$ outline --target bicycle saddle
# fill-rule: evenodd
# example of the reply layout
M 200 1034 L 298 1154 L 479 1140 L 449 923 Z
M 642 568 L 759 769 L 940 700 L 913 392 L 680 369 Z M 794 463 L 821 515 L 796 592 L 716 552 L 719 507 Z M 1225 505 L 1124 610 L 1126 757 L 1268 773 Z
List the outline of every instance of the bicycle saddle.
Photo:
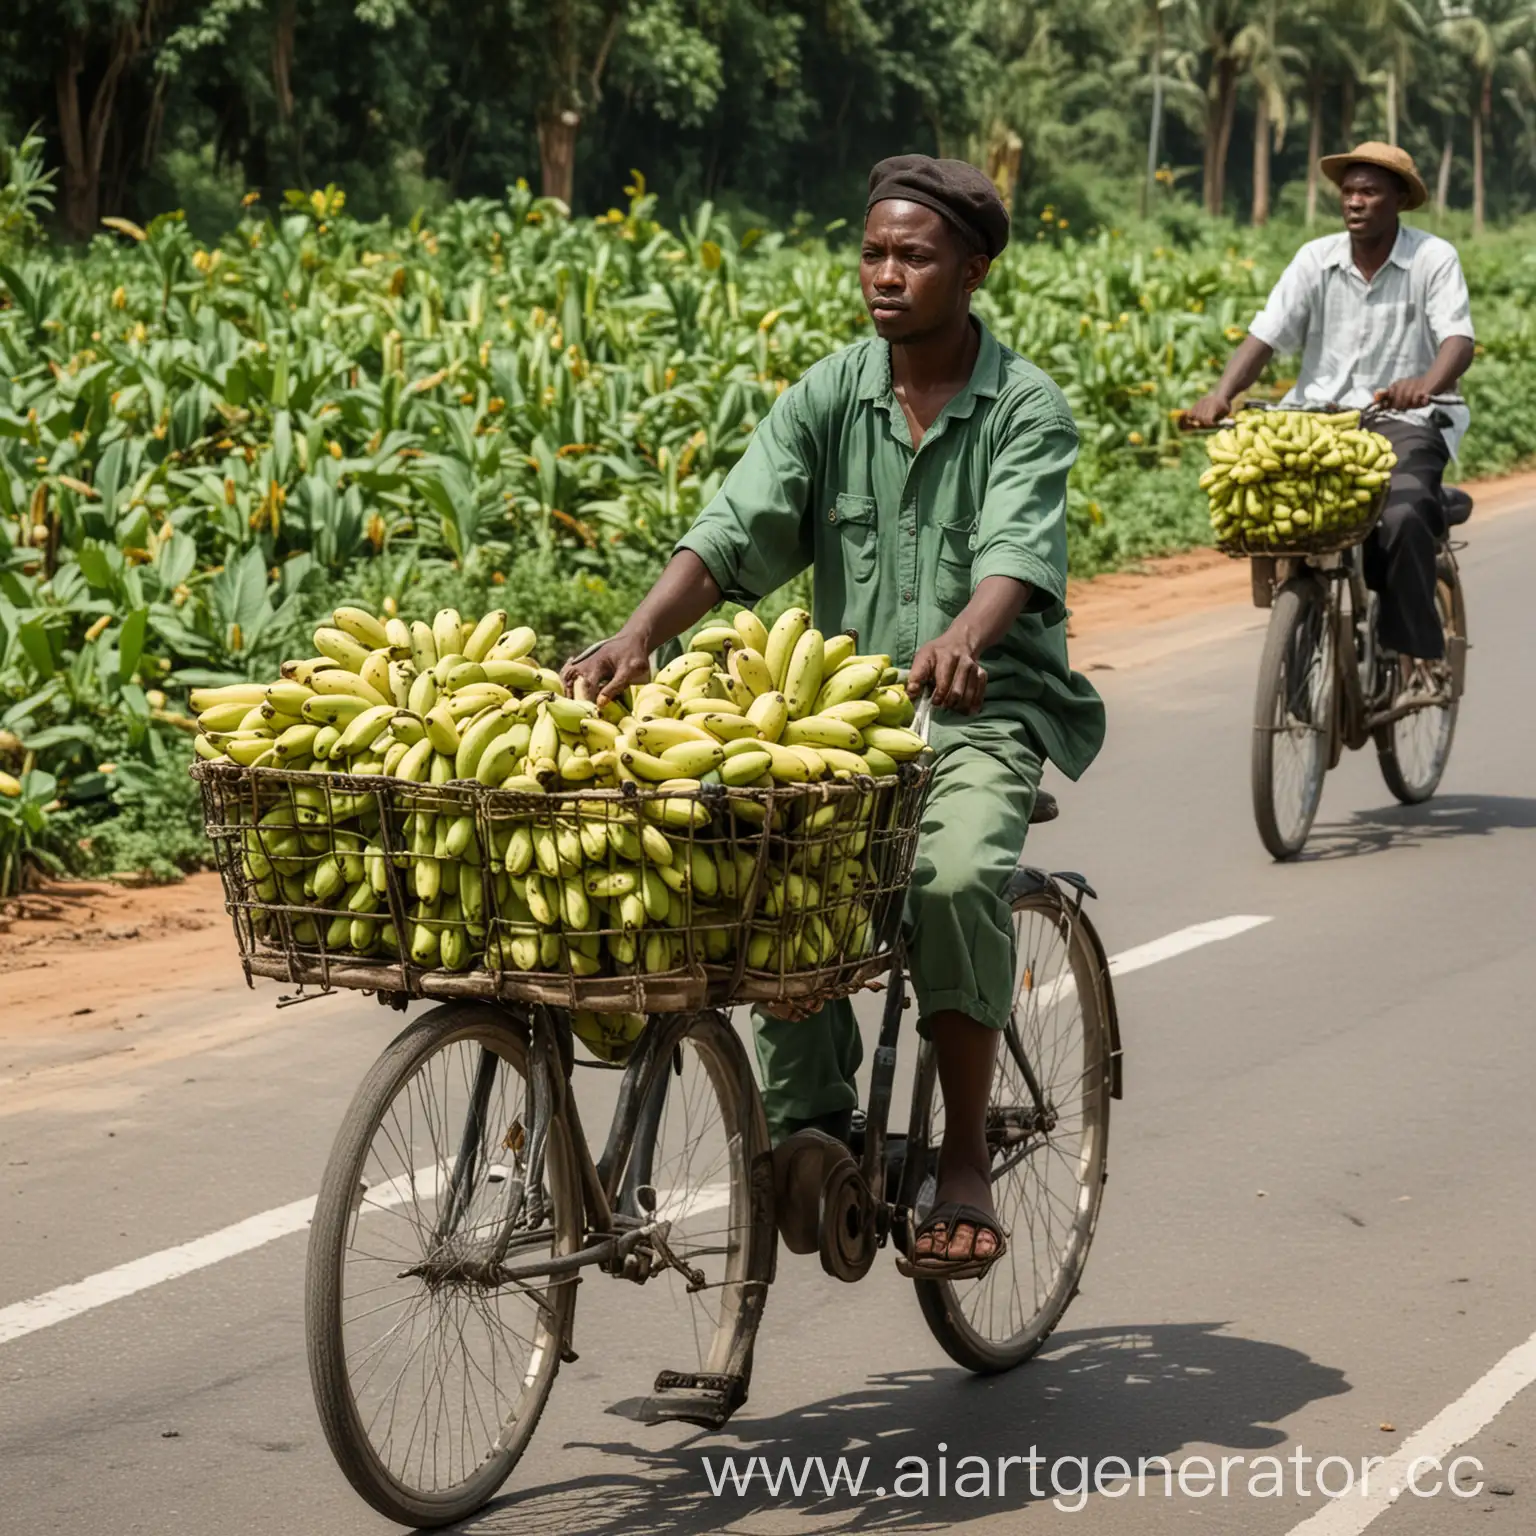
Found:
M 1454 527 L 1465 523 L 1469 518 L 1473 509 L 1473 499 L 1464 489 L 1452 486 L 1444 486 L 1442 490 L 1442 502 L 1447 527 Z

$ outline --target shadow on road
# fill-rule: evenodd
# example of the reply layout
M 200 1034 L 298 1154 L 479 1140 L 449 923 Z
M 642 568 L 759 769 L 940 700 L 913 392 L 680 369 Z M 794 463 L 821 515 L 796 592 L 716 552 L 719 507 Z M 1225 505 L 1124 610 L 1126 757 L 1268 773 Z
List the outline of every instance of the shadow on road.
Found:
M 1455 838 L 1487 836 L 1499 831 L 1536 829 L 1536 799 L 1513 796 L 1464 794 L 1439 796 L 1414 807 L 1398 805 L 1355 812 L 1347 822 L 1318 823 L 1296 863 L 1355 857 Z
M 642 1428 L 630 1437 L 570 1445 L 614 1457 L 614 1470 L 522 1488 L 454 1529 L 466 1536 L 601 1536 L 703 1536 L 749 1521 L 752 1531 L 780 1528 L 762 1521 L 775 1512 L 797 1531 L 812 1517 L 816 1533 L 907 1532 L 954 1526 L 1029 1504 L 1028 1468 L 1013 1467 L 1001 1498 L 994 1480 L 989 1498 L 938 1495 L 939 1443 L 944 1442 L 951 1480 L 961 1456 L 985 1457 L 995 1478 L 998 1458 L 1037 1453 L 1045 1459 L 1039 1486 L 1052 1498 L 1050 1467 L 1060 1457 L 1085 1458 L 1090 1467 L 1106 1458 L 1175 1457 L 1185 1446 L 1213 1446 L 1255 1457 L 1287 1441 L 1277 1424 L 1313 1401 L 1350 1391 L 1343 1374 L 1287 1347 L 1221 1333 L 1219 1323 L 1058 1333 L 1038 1360 L 1013 1374 L 983 1379 L 949 1368 L 872 1376 L 863 1389 L 824 1399 L 778 1416 L 737 1419 L 723 1435 L 697 1434 L 664 1450 L 647 1449 Z M 781 1459 L 823 1458 L 829 1477 L 838 1458 L 871 1458 L 861 1499 L 851 1499 L 844 1485 L 829 1499 L 816 1472 L 798 1498 L 785 1486 L 773 1497 L 757 1472 L 746 1491 L 711 1495 L 703 1460 L 717 1468 L 732 1455 L 738 1467 L 761 1455 L 776 1472 Z M 927 1497 L 870 1499 L 868 1489 L 896 1481 L 902 1456 L 925 1456 L 932 1480 Z M 1162 1497 L 1163 1484 L 1148 1477 L 1148 1496 Z M 1235 1472 L 1233 1488 L 1246 1486 L 1246 1472 Z M 1071 1488 L 1079 1474 L 1070 1472 L 1061 1485 Z

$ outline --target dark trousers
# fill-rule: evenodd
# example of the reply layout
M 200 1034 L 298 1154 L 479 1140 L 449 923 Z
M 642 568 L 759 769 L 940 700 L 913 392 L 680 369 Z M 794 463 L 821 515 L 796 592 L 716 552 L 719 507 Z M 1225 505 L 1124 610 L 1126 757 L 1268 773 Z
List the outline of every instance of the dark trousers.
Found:
M 1367 584 L 1380 595 L 1379 634 L 1383 644 L 1402 655 L 1436 660 L 1444 656 L 1443 634 L 1435 600 L 1437 543 L 1446 533 L 1441 494 L 1443 473 L 1449 458 L 1442 433 L 1435 428 L 1386 417 L 1371 422 L 1371 429 L 1390 439 L 1397 456 L 1382 517 L 1365 547 L 1364 570 Z

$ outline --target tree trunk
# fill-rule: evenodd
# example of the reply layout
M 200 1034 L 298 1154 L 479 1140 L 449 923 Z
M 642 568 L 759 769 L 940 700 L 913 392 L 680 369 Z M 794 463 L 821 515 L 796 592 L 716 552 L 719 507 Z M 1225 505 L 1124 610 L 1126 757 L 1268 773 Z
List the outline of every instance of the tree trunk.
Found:
M 1398 107 L 1397 74 L 1395 66 L 1388 66 L 1386 81 L 1386 127 L 1388 143 L 1394 147 L 1398 142 Z
M 1162 69 L 1165 24 L 1162 6 L 1155 1 L 1155 32 L 1152 58 L 1153 90 L 1144 191 L 1144 214 L 1150 211 L 1155 190 L 1162 125 L 1164 91 Z
M 1473 237 L 1479 237 L 1484 233 L 1485 217 L 1485 200 L 1483 130 L 1485 116 L 1489 110 L 1491 95 L 1491 74 L 1485 74 L 1472 114 L 1473 158 Z
M 1212 187 L 1211 212 L 1219 217 L 1224 209 L 1225 177 L 1235 114 L 1237 66 L 1232 59 L 1223 59 L 1219 66 L 1219 112 L 1212 170 Z
M 1312 227 L 1316 218 L 1320 174 L 1318 166 L 1322 150 L 1322 83 L 1320 77 L 1314 76 L 1310 86 L 1309 113 L 1309 131 L 1305 221 L 1308 228 Z
M 67 40 L 65 56 L 56 73 L 55 82 L 61 152 L 63 159 L 63 190 L 62 213 L 66 234 L 74 240 L 88 240 L 98 227 L 98 191 L 97 168 L 89 166 L 79 110 L 78 76 L 83 66 L 83 47 L 79 35 L 71 34 Z
M 580 119 L 580 114 L 569 108 L 550 106 L 540 116 L 537 127 L 541 167 L 541 190 L 543 196 L 559 199 L 569 210 L 573 205 L 575 148 Z
M 1256 227 L 1266 224 L 1269 218 L 1270 207 L 1271 134 L 1268 92 L 1260 86 L 1255 111 L 1251 223 Z
M 1453 163 L 1453 139 L 1451 126 L 1448 122 L 1445 127 L 1445 136 L 1442 148 L 1436 186 L 1435 207 L 1437 216 L 1443 218 L 1447 210 L 1449 188 Z
M 296 14 L 296 0 L 282 0 L 276 17 L 272 40 L 272 78 L 279 119 L 285 125 L 291 119 L 294 107 L 291 79 L 297 21 Z
M 1341 101 L 1340 150 L 1344 151 L 1352 147 L 1356 89 L 1354 77 L 1347 74 L 1342 84 Z

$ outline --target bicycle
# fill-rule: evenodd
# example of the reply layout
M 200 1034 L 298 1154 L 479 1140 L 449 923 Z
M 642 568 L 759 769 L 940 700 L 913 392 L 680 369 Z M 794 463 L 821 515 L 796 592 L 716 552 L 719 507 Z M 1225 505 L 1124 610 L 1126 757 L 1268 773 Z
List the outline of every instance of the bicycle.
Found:
M 1437 607 L 1445 637 L 1446 657 L 1433 698 L 1405 694 L 1397 657 L 1381 644 L 1378 633 L 1379 598 L 1366 585 L 1361 558 L 1366 528 L 1347 547 L 1250 557 L 1254 606 L 1271 610 L 1256 686 L 1251 761 L 1251 793 L 1256 826 L 1265 849 L 1278 861 L 1293 858 L 1304 848 L 1320 804 L 1324 775 L 1350 750 L 1374 743 L 1385 785 L 1401 804 L 1418 804 L 1434 795 L 1448 762 L 1464 683 L 1468 645 L 1465 602 L 1455 555 L 1465 545 L 1450 536 L 1471 515 L 1472 499 L 1466 492 L 1447 486 L 1442 493 L 1446 530 L 1437 550 Z M 1437 397 L 1436 404 L 1458 403 L 1455 397 Z
M 306 1331 L 314 1394 L 330 1449 L 355 1490 L 380 1513 L 409 1526 L 441 1526 L 464 1518 L 494 1496 L 525 1452 L 572 1344 L 577 1282 L 589 1272 L 636 1284 L 661 1284 L 686 1305 L 694 1358 L 659 1374 L 641 1417 L 718 1429 L 747 1400 L 755 1340 L 777 1260 L 773 1162 L 757 1086 L 742 1041 L 721 1009 L 652 1013 L 626 1065 L 602 1153 L 594 1159 L 576 1102 L 572 1032 L 558 1007 L 454 1000 L 404 1028 L 364 1079 L 336 1138 L 317 1201 L 306 1269 Z M 1122 1093 L 1118 1019 L 1104 949 L 1083 907 L 1088 881 L 1020 865 L 1009 892 L 1018 943 L 1014 1005 L 995 1069 L 986 1125 L 999 1218 L 1014 1235 L 1007 1254 L 975 1281 L 914 1281 L 924 1321 L 953 1360 L 978 1374 L 1011 1369 L 1038 1352 L 1075 1296 L 1102 1205 L 1110 1102 Z M 853 1147 L 824 1171 L 815 1236 L 824 1269 L 846 1282 L 860 1279 L 888 1243 L 910 1254 L 913 1229 L 932 1204 L 943 1113 L 932 1045 L 921 1045 L 906 1136 L 887 1135 L 907 981 L 899 944 L 893 949 L 870 1085 Z M 1032 821 L 1052 820 L 1056 803 L 1042 793 Z

